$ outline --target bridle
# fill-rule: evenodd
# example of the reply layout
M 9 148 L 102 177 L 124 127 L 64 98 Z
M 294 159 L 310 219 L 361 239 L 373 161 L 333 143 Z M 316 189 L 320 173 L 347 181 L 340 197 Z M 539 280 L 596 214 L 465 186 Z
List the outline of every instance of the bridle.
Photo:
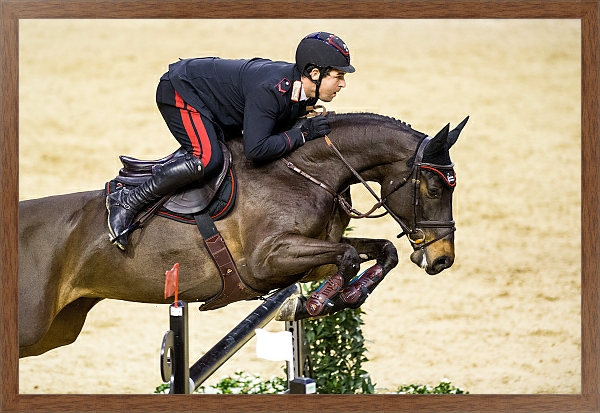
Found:
M 416 250 L 422 249 L 446 237 L 456 231 L 455 220 L 446 221 L 428 220 L 424 220 L 422 215 L 420 186 L 422 171 L 424 169 L 433 171 L 445 177 L 450 176 L 442 171 L 447 171 L 452 174 L 453 182 L 446 182 L 451 186 L 455 185 L 453 170 L 454 164 L 444 165 L 439 165 L 422 162 L 423 154 L 426 147 L 433 138 L 429 136 L 423 140 L 418 149 L 409 176 L 414 175 L 413 181 L 413 218 L 410 227 L 406 228 L 401 225 L 403 232 L 396 237 L 400 238 L 405 234 Z M 425 236 L 423 228 L 447 228 L 447 230 L 440 235 L 429 241 L 425 242 Z M 400 223 L 402 219 L 394 216 L 393 212 L 386 208 L 386 209 L 395 220 Z M 385 199 L 403 185 L 401 184 L 389 192 L 384 199 Z M 420 238 L 412 238 L 417 234 Z
M 417 150 L 412 167 L 408 174 L 394 187 L 389 192 L 385 197 L 380 198 L 370 186 L 350 164 L 326 135 L 325 140 L 328 146 L 375 199 L 377 203 L 366 213 L 361 213 L 354 209 L 341 194 L 345 192 L 347 188 L 339 193 L 328 185 L 318 180 L 305 172 L 286 159 L 282 158 L 287 167 L 315 183 L 333 195 L 334 199 L 351 218 L 376 218 L 389 214 L 400 226 L 402 231 L 396 238 L 406 235 L 414 250 L 420 250 L 446 237 L 456 231 L 454 220 L 445 221 L 424 220 L 422 215 L 420 187 L 422 169 L 432 170 L 443 176 L 442 171 L 452 171 L 454 164 L 446 165 L 431 164 L 422 162 L 424 152 L 426 147 L 433 138 L 428 136 L 422 141 Z M 387 198 L 409 182 L 413 182 L 413 219 L 407 223 L 393 212 L 386 203 Z M 442 234 L 426 242 L 423 228 L 448 228 Z M 382 206 L 387 212 L 377 215 L 371 215 Z M 452 187 L 455 183 L 450 183 Z

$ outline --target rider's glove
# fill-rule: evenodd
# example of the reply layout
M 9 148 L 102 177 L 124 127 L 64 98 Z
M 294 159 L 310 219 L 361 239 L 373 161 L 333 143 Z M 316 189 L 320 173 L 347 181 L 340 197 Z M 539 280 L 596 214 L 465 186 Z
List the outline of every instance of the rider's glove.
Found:
M 306 119 L 301 127 L 301 131 L 304 136 L 305 141 L 309 141 L 318 138 L 322 137 L 330 133 L 331 131 L 329 124 L 325 116 L 316 116 L 311 118 Z

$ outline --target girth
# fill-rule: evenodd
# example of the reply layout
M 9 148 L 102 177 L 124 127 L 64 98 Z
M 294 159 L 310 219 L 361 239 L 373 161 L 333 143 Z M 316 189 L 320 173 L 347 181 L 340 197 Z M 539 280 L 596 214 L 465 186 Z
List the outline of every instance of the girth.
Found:
M 205 245 L 217 267 L 222 278 L 222 287 L 220 293 L 206 301 L 199 309 L 202 311 L 211 310 L 225 306 L 233 302 L 252 299 L 264 295 L 265 293 L 257 291 L 248 286 L 241 278 L 230 252 L 227 247 L 223 238 L 215 226 L 213 221 L 208 214 L 202 213 L 194 215 L 198 228 L 204 240 Z

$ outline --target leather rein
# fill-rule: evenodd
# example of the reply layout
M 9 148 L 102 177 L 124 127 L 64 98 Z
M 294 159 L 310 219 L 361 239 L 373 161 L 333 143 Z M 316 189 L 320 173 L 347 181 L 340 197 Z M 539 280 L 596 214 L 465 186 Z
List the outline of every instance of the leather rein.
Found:
M 340 194 L 327 184 L 320 181 L 304 171 L 285 158 L 281 158 L 288 168 L 310 180 L 333 195 L 334 199 L 349 216 L 356 219 L 381 217 L 388 214 L 400 225 L 402 231 L 396 238 L 406 235 L 415 250 L 420 250 L 448 236 L 456 230 L 455 221 L 439 221 L 423 220 L 420 204 L 420 178 L 422 169 L 432 169 L 436 171 L 452 169 L 454 165 L 435 165 L 422 162 L 423 154 L 426 147 L 433 137 L 427 136 L 420 144 L 410 171 L 385 197 L 380 198 L 369 185 L 349 163 L 326 135 L 325 142 L 334 153 L 378 202 L 366 213 L 361 213 L 352 207 L 341 194 L 347 190 L 347 187 Z M 413 218 L 408 224 L 395 214 L 386 204 L 385 199 L 409 182 L 413 182 L 413 207 L 414 211 Z M 429 241 L 425 242 L 425 234 L 422 228 L 449 228 L 445 232 Z M 382 207 L 387 211 L 377 215 L 372 215 L 375 211 Z

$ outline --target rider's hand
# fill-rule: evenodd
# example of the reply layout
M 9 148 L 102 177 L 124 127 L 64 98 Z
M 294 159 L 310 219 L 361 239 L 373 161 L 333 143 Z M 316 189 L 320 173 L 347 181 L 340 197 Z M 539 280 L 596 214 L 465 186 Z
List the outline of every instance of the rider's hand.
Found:
M 318 138 L 322 137 L 330 133 L 331 131 L 329 124 L 325 116 L 317 116 L 310 118 L 306 119 L 300 129 L 304 135 L 305 141 L 309 141 Z

